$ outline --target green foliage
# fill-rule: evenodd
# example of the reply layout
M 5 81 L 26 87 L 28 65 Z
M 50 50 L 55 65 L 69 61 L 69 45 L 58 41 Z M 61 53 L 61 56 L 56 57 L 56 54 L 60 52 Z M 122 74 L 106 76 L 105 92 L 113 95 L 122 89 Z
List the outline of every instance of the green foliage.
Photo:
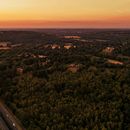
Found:
M 32 44 L 28 45 L 24 44 L 21 48 L 15 49 L 8 52 L 0 52 L 0 96 L 6 103 L 13 112 L 20 120 L 26 128 L 28 130 L 129 130 L 130 128 L 130 64 L 127 59 L 123 66 L 117 65 L 108 65 L 106 61 L 110 58 L 111 59 L 118 59 L 119 57 L 114 54 L 107 56 L 101 55 L 100 51 L 105 47 L 109 45 L 108 43 L 102 44 L 83 44 L 79 45 L 76 41 L 72 41 L 77 44 L 78 44 L 76 49 L 66 50 L 62 48 L 61 50 L 57 49 L 53 50 L 49 48 L 50 49 L 44 49 L 42 44 L 38 45 Z M 109 44 L 117 47 L 116 54 L 123 52 L 123 55 L 125 50 L 128 50 L 129 45 L 125 46 L 121 51 L 120 47 L 120 43 L 119 46 L 116 38 Z M 82 67 L 75 73 L 68 71 L 68 64 L 77 64 Z M 34 57 L 30 54 L 41 55 L 47 55 L 47 58 L 42 58 Z M 23 73 L 18 73 L 16 69 L 20 67 L 24 69 Z M 108 31 L 104 37 L 107 38 L 111 35 Z M 94 35 L 86 35 L 90 38 L 94 38 Z M 99 38 L 100 34 L 96 34 L 95 38 Z M 30 33 L 25 35 L 28 35 L 31 39 Z M 58 38 L 53 38 L 54 42 Z M 31 40 L 25 39 L 26 42 Z M 48 34 L 47 37 L 51 37 Z M 33 32 L 33 37 L 35 34 Z M 123 40 L 125 39 L 123 35 Z M 129 54 L 128 51 L 125 52 Z M 82 36 L 85 38 L 86 36 Z M 50 40 L 49 38 L 46 40 Z

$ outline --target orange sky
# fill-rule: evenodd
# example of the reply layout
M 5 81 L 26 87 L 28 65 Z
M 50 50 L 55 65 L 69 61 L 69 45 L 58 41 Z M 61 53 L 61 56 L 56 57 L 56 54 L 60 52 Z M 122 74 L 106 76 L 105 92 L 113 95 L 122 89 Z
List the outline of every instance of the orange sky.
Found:
M 0 0 L 0 28 L 130 28 L 130 0 L 20 0 Z

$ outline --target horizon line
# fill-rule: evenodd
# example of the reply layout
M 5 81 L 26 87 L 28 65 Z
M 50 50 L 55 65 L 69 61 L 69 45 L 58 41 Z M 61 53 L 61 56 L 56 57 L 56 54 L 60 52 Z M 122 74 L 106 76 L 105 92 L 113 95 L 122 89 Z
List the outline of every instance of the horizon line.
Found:
M 6 30 L 11 29 L 16 30 L 20 29 L 21 30 L 27 29 L 31 30 L 32 29 L 36 30 L 39 29 L 37 30 L 50 29 L 60 29 L 58 30 L 63 29 L 102 29 L 100 30 L 105 29 L 117 29 L 115 30 L 121 29 L 130 30 L 130 27 L 127 28 L 123 27 L 89 27 L 91 28 L 87 27 L 6 27 L 8 28 L 4 27 L 0 27 L 0 30 Z

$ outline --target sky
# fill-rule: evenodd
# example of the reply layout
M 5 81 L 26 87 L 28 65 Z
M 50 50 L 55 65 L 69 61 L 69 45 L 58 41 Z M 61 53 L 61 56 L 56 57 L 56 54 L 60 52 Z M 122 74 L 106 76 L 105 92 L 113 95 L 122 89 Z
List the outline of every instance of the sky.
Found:
M 130 28 L 130 0 L 0 0 L 0 28 Z

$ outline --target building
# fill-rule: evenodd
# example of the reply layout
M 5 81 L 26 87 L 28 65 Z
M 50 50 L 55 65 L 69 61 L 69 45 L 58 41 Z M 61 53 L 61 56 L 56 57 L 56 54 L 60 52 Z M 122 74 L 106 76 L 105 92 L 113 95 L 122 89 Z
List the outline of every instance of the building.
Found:
M 51 45 L 48 44 L 44 45 L 45 50 L 46 49 L 51 47 L 49 46 Z
M 113 60 L 109 59 L 108 61 L 107 59 L 107 63 L 113 64 L 116 65 L 123 65 L 125 63 L 115 60 Z
M 64 45 L 65 50 L 66 49 L 75 48 L 77 47 L 71 43 L 68 43 Z
M 38 58 L 47 58 L 49 56 L 42 55 L 38 55 Z
M 9 42 L 0 42 L 0 50 L 7 50 L 11 49 L 11 43 Z
M 54 49 L 60 49 L 61 48 L 60 45 L 56 44 L 51 45 L 51 48 Z
M 0 42 L 0 47 L 10 47 L 11 43 L 9 42 Z
M 82 37 L 78 36 L 64 36 L 64 38 L 69 39 L 80 39 Z
M 80 65 L 78 64 L 71 64 L 67 66 L 67 70 L 73 73 L 75 73 L 80 69 Z
M 108 53 L 109 54 L 113 52 L 115 48 L 113 47 L 107 47 L 104 49 L 103 50 L 104 53 Z
M 23 68 L 19 67 L 16 69 L 16 70 L 18 74 L 23 74 Z

